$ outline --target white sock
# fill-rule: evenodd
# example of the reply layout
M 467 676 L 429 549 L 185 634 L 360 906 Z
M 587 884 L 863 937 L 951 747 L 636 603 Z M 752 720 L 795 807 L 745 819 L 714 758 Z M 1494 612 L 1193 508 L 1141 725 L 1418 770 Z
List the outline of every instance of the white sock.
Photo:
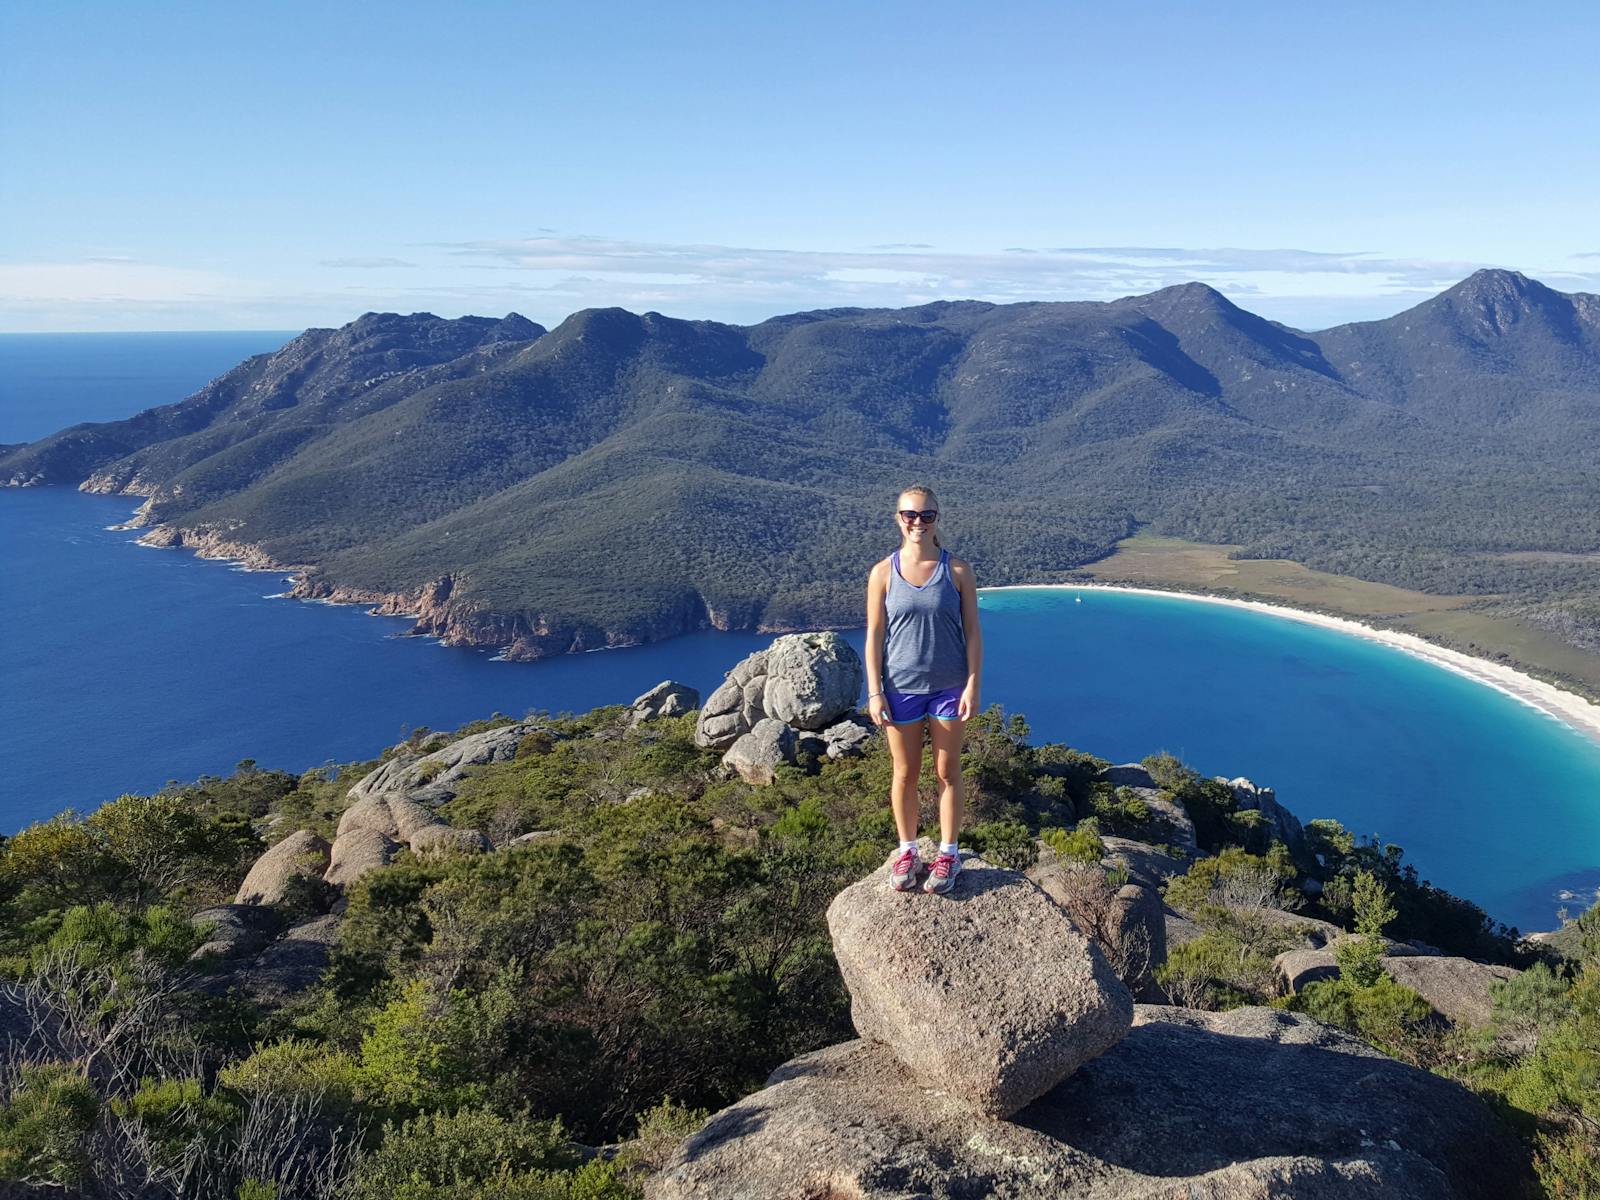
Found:
M 949 854 L 955 856 L 959 859 L 958 847 L 959 843 L 958 842 L 946 843 L 941 842 L 939 845 L 939 854 Z
M 908 849 L 915 850 L 917 846 L 917 842 L 913 839 L 911 840 L 901 839 L 899 843 L 899 851 L 903 852 Z

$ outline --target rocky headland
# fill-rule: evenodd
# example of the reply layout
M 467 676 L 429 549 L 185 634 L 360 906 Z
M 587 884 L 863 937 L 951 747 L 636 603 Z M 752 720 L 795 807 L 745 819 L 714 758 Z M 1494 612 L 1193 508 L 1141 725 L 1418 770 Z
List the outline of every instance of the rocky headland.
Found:
M 1515 1140 L 1477 1097 L 1459 1085 L 1385 1057 L 1355 1038 L 1300 1015 L 1249 1007 L 1220 1013 L 1135 1003 L 1103 955 L 1046 893 L 1025 877 L 969 857 L 951 898 L 893 892 L 879 870 L 838 895 L 828 921 L 860 1039 L 800 1056 L 774 1070 L 765 1088 L 714 1115 L 676 1154 L 646 1190 L 654 1200 L 784 1200 L 996 1197 L 1011 1200 L 1191 1200 L 1196 1197 L 1419 1198 L 1496 1200 L 1521 1194 L 1530 1182 Z
M 1096 793 L 1147 811 L 1141 835 L 1090 837 L 1098 862 L 1046 837 L 1030 842 L 1026 869 L 1010 869 L 970 851 L 951 897 L 891 891 L 881 866 L 838 891 L 826 905 L 826 932 L 858 1038 L 801 1054 L 772 1071 L 764 1087 L 715 1113 L 655 1165 L 644 1184 L 650 1200 L 850 1200 L 975 1197 L 1177 1200 L 1181 1197 L 1414 1197 L 1485 1200 L 1522 1195 L 1530 1180 L 1526 1152 L 1478 1096 L 1456 1082 L 1382 1054 L 1362 1039 L 1301 1013 L 1253 1004 L 1217 1012 L 1163 986 L 1161 968 L 1175 949 L 1206 935 L 1206 912 L 1172 886 L 1210 859 L 1200 815 L 1141 763 L 1099 767 Z M 274 1008 L 315 987 L 339 950 L 349 897 L 392 865 L 510 854 L 570 837 L 559 828 L 515 832 L 453 824 L 445 814 L 472 784 L 576 735 L 527 719 L 467 734 L 419 736 L 354 783 L 342 799 L 331 837 L 266 820 L 273 844 L 248 871 L 233 901 L 194 914 L 212 930 L 193 958 L 203 992 Z M 717 777 L 761 790 L 881 750 L 878 732 L 855 711 L 862 666 L 844 639 L 828 632 L 782 637 L 735 665 L 708 699 L 668 679 L 637 698 L 620 721 L 584 736 L 611 741 L 651 735 L 658 723 L 692 721 L 694 745 L 719 753 Z M 1272 989 L 1289 998 L 1313 983 L 1339 977 L 1344 928 L 1295 910 L 1322 888 L 1322 866 L 1299 820 L 1268 789 L 1242 777 L 1210 781 L 1247 829 L 1281 847 L 1296 888 L 1208 897 L 1291 947 L 1271 961 Z M 1519 972 L 1415 942 L 1383 939 L 1380 969 L 1421 996 L 1439 1030 L 1478 1030 L 1492 1023 L 1494 988 Z M 626 807 L 656 794 L 641 786 L 604 802 Z M 742 847 L 760 836 L 724 822 L 723 835 Z M 1079 808 L 1078 830 L 1095 826 Z
M 859 625 L 860 586 L 887 530 L 885 482 L 937 473 L 964 549 L 986 584 L 1058 583 L 1108 555 L 1136 528 L 1433 593 L 1472 594 L 1474 603 L 1589 655 L 1594 648 L 1600 565 L 1587 531 L 1595 427 L 1571 396 L 1593 396 L 1600 376 L 1600 298 L 1557 292 L 1513 271 L 1483 271 L 1395 318 L 1300 334 L 1254 316 L 1199 282 L 1101 304 L 939 303 L 898 310 L 826 310 L 739 327 L 610 309 L 582 310 L 549 331 L 524 319 L 368 313 L 338 329 L 309 329 L 277 352 L 248 359 L 189 397 L 119 421 L 76 425 L 27 445 L 0 447 L 0 486 L 67 486 L 146 499 L 134 521 L 149 540 L 297 574 L 292 595 L 419 615 L 415 632 L 521 659 L 648 641 L 705 628 L 785 632 Z M 1486 497 L 1500 515 L 1492 537 L 1473 518 Z M 1006 497 L 1046 499 L 1048 519 Z

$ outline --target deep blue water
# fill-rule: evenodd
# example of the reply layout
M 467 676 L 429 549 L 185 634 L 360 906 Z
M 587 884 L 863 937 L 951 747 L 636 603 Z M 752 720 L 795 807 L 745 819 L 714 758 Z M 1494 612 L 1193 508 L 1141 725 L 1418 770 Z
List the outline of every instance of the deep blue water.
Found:
M 0 444 L 33 441 L 77 422 L 118 420 L 148 408 L 177 401 L 250 356 L 282 348 L 295 332 L 228 331 L 189 333 L 0 334 Z
M 447 729 L 498 711 L 518 716 L 533 708 L 576 711 L 628 700 L 667 677 L 709 692 L 738 658 L 771 640 L 765 635 L 704 633 L 648 646 L 519 665 L 398 635 L 410 621 L 366 616 L 360 608 L 273 599 L 284 579 L 134 544 L 135 534 L 105 528 L 126 519 L 138 500 L 49 489 L 0 489 L 0 603 L 5 611 L 0 721 L 10 737 L 0 799 L 0 831 L 11 831 L 69 805 L 85 809 L 123 793 L 230 770 L 241 757 L 288 771 L 373 756 L 418 725 Z M 1561 891 L 1591 894 L 1600 881 L 1600 745 L 1493 690 L 1374 642 L 1249 611 L 1151 596 L 1041 589 L 984 593 L 981 603 L 986 649 L 984 701 L 1027 715 L 1034 740 L 1060 740 L 1119 762 L 1167 749 L 1208 774 L 1244 775 L 1271 787 L 1303 820 L 1325 815 L 1403 846 L 1423 876 L 1527 930 L 1553 926 Z M 860 651 L 864 633 L 845 635 Z

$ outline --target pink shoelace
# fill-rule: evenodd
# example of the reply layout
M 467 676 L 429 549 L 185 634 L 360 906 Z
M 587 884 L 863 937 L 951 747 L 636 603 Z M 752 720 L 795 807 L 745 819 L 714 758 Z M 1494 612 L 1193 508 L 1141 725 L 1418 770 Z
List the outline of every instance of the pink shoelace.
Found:
M 941 879 L 951 876 L 957 861 L 956 856 L 949 854 L 940 854 L 935 860 L 930 872 Z
M 902 852 L 894 861 L 892 870 L 895 875 L 905 875 L 910 873 L 914 870 L 916 859 L 916 852 L 909 849 Z

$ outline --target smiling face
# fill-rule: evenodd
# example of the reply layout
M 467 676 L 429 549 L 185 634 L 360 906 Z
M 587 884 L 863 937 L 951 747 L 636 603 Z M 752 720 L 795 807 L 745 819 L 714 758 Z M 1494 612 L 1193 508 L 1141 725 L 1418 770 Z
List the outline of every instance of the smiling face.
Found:
M 913 545 L 934 544 L 933 522 L 917 519 L 908 521 L 903 514 L 907 512 L 937 512 L 937 504 L 931 495 L 914 491 L 902 492 L 897 501 L 895 520 L 907 544 Z

